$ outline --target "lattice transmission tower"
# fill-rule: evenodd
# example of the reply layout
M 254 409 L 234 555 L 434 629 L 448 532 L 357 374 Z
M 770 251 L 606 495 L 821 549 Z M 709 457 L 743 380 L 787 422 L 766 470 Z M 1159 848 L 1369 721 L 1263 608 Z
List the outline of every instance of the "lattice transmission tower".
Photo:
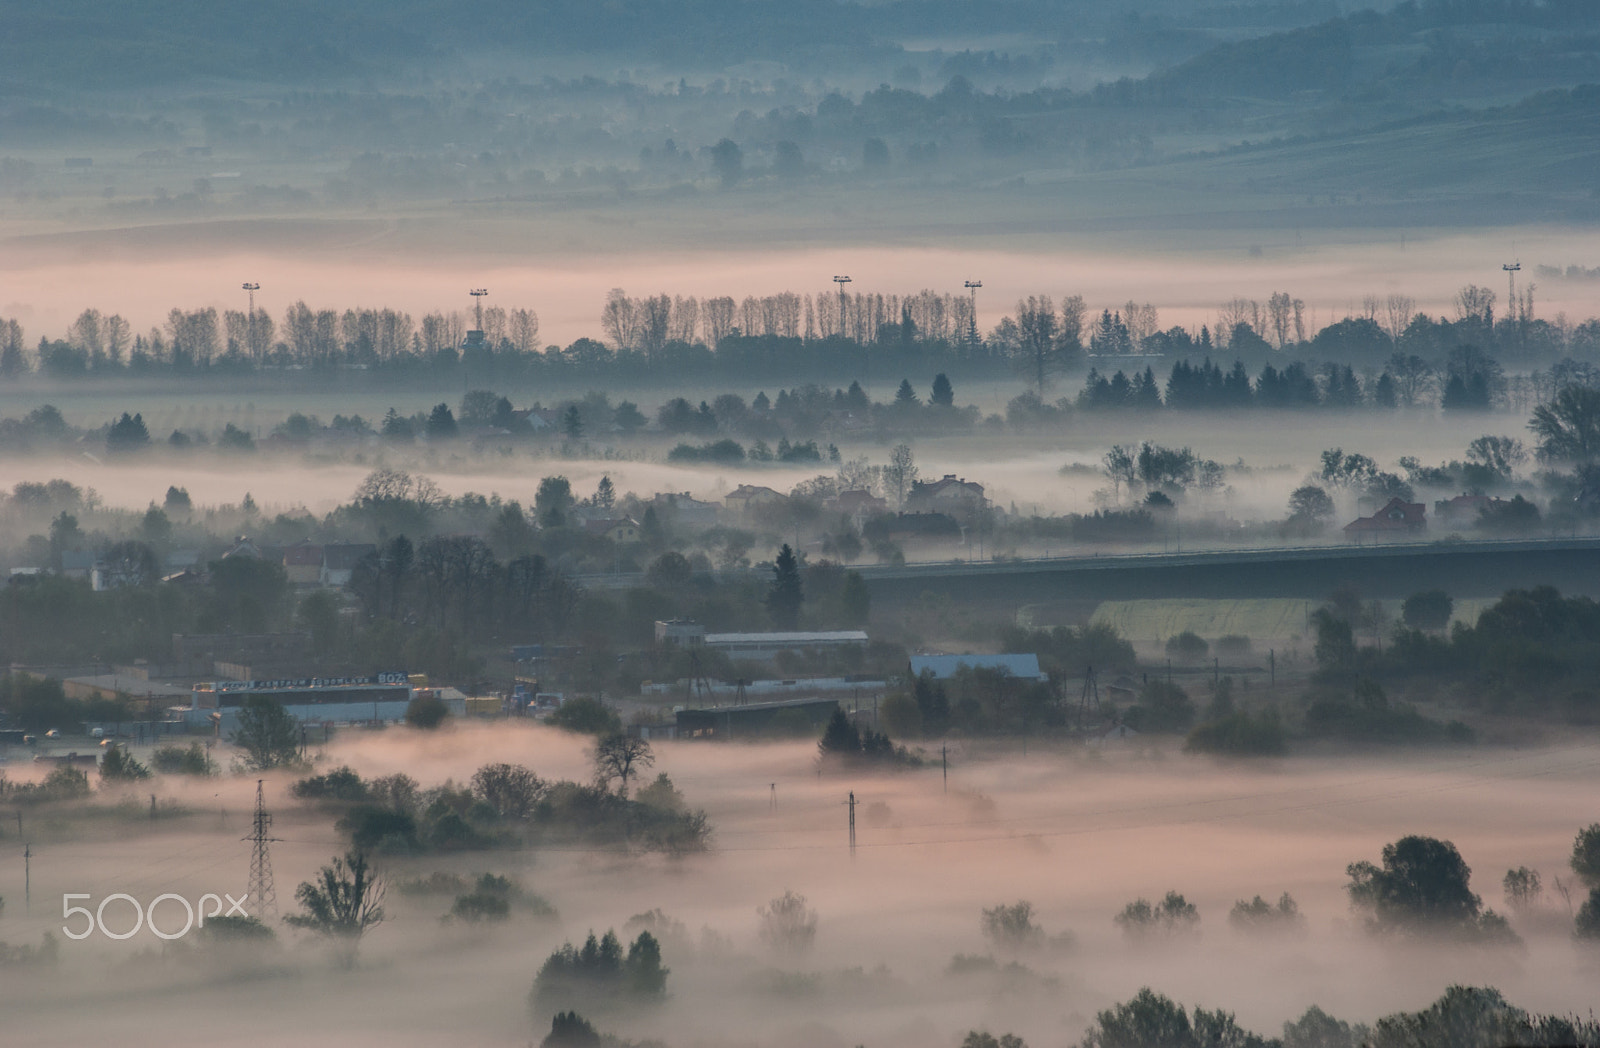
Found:
M 264 780 L 258 780 L 256 799 L 251 834 L 243 839 L 253 844 L 249 888 L 249 897 L 255 904 L 253 915 L 265 924 L 277 915 L 277 908 L 269 848 L 269 843 L 279 839 L 268 836 L 273 817 L 266 809 L 264 798 Z

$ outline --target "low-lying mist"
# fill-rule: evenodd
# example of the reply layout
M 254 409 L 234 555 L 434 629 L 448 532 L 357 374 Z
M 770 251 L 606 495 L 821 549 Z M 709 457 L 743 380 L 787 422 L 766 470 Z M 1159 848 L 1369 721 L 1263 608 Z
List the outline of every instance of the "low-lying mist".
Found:
M 59 897 L 66 892 L 186 895 L 243 890 L 248 870 L 247 819 L 254 777 L 134 788 L 129 808 L 100 820 L 24 823 L 31 844 L 32 908 L 22 905 L 17 834 L 5 826 L 3 939 L 15 945 L 56 933 L 60 968 L 47 978 L 7 973 L 0 986 L 9 1045 L 40 1045 L 112 1040 L 196 1046 L 243 1034 L 254 1045 L 533 1044 L 549 1029 L 529 1016 L 526 994 L 550 950 L 657 908 L 678 924 L 656 924 L 669 974 L 666 1002 L 647 1010 L 593 1016 L 601 1030 L 675 1045 L 955 1046 L 968 1028 L 1015 1031 L 1034 1046 L 1075 1044 L 1096 1012 L 1148 985 L 1179 1000 L 1236 1011 L 1242 1024 L 1270 1035 L 1313 1003 L 1351 1022 L 1426 1005 L 1453 983 L 1492 984 L 1526 1009 L 1579 1012 L 1591 1002 L 1596 960 L 1574 946 L 1559 896 L 1543 912 L 1512 917 L 1523 947 L 1408 944 L 1369 937 L 1344 897 L 1345 866 L 1412 832 L 1453 840 L 1474 871 L 1473 888 L 1495 909 L 1504 870 L 1523 864 L 1560 875 L 1575 829 L 1594 821 L 1600 750 L 1587 741 L 1541 751 L 1486 751 L 1229 766 L 1152 747 L 1085 753 L 968 742 L 952 751 L 947 791 L 938 764 L 886 777 L 818 770 L 812 744 L 738 745 L 659 743 L 656 765 L 715 826 L 711 851 L 677 860 L 567 847 L 380 860 L 390 884 L 434 871 L 507 873 L 554 905 L 557 921 L 517 918 L 495 927 L 440 922 L 449 900 L 388 892 L 389 920 L 364 938 L 355 970 L 339 971 L 319 945 L 280 927 L 283 951 L 247 966 L 209 965 L 143 931 L 126 942 L 62 940 Z M 347 732 L 325 750 L 322 767 L 348 764 L 366 777 L 403 771 L 429 786 L 498 760 L 525 763 L 547 778 L 588 778 L 584 740 L 552 729 L 500 724 L 427 734 Z M 287 798 L 288 777 L 267 778 L 279 909 L 293 910 L 293 888 L 344 847 L 328 815 Z M 1135 897 L 1157 900 L 1174 889 L 1199 908 L 1198 935 L 1128 941 L 1110 919 Z M 813 950 L 776 956 L 758 939 L 756 908 L 788 889 L 803 894 L 820 917 Z M 1233 902 L 1288 891 L 1308 919 L 1302 935 L 1247 935 L 1228 925 Z M 983 938 L 981 909 L 1028 900 L 1046 943 L 1010 951 Z M 150 793 L 191 813 L 152 821 L 140 815 Z M 848 848 L 846 799 L 857 799 L 857 854 Z
M 1134 446 L 1143 440 L 1184 448 L 1230 467 L 1224 492 L 1192 495 L 1186 511 L 1223 513 L 1240 520 L 1282 519 L 1289 493 L 1320 468 L 1320 452 L 1333 447 L 1370 455 L 1393 471 L 1400 456 L 1413 455 L 1425 463 L 1459 458 L 1470 441 L 1485 433 L 1523 434 L 1527 421 L 1522 414 L 1318 413 L 1315 426 L 1305 426 L 1302 418 L 1266 411 L 1239 415 L 1216 413 L 1146 416 L 1114 413 L 1090 418 L 1057 433 L 933 436 L 910 441 L 925 479 L 953 473 L 984 484 L 991 503 L 1023 513 L 1091 512 L 1096 492 L 1109 487 L 1100 460 L 1113 443 Z M 592 491 L 602 476 L 609 476 L 620 492 L 690 491 L 698 498 L 717 501 L 740 484 L 766 485 L 785 493 L 811 476 L 836 470 L 832 463 L 722 465 L 665 463 L 669 441 L 629 448 L 629 457 L 560 458 L 557 446 L 506 455 L 389 447 L 336 457 L 262 453 L 241 457 L 201 452 L 176 455 L 156 453 L 134 459 L 19 457 L 0 459 L 0 491 L 20 483 L 61 477 L 94 490 L 106 506 L 138 510 L 160 502 L 169 485 L 184 485 L 197 506 L 238 505 L 248 493 L 268 516 L 302 508 L 320 516 L 347 500 L 370 470 L 385 465 L 426 474 L 451 496 L 474 492 L 530 504 L 541 476 L 565 475 L 579 495 Z M 285 395 L 254 399 L 249 406 L 216 405 L 215 420 L 252 415 L 265 428 L 295 410 L 327 417 L 338 411 L 370 409 L 347 398 Z M 114 398 L 139 411 L 157 434 L 181 414 L 154 394 Z M 890 457 L 889 443 L 839 440 L 843 459 L 864 457 L 880 465 Z M 413 408 L 418 398 L 382 394 L 371 398 L 371 413 L 380 418 L 387 402 Z M 977 399 L 1001 402 L 1022 387 L 997 384 L 976 391 Z M 1342 509 L 1356 510 L 1353 494 Z M 654 399 L 640 402 L 653 412 Z

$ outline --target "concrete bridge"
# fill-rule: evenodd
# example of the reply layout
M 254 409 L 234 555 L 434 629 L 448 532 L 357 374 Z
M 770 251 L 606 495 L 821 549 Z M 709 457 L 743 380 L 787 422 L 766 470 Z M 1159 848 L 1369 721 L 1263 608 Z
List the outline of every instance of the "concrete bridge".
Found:
M 1176 553 L 1082 556 L 975 563 L 916 564 L 895 568 L 882 566 L 858 567 L 868 584 L 875 608 L 899 605 L 930 593 L 946 595 L 959 603 L 1001 607 L 1032 603 L 1177 598 L 1323 598 L 1341 585 L 1352 584 L 1364 598 L 1401 599 L 1421 590 L 1440 588 L 1457 598 L 1496 597 L 1508 589 L 1551 584 L 1566 594 L 1600 595 L 1600 537 L 1562 539 L 1463 541 L 1216 550 Z

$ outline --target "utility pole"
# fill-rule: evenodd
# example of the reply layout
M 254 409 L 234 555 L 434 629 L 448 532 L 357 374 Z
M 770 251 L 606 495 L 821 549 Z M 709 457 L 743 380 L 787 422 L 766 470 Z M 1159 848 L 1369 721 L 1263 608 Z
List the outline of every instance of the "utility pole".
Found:
M 1269 685 L 1275 687 L 1275 649 L 1269 649 Z
M 856 801 L 853 791 L 850 791 L 848 800 L 849 820 L 849 840 L 850 854 L 853 860 L 856 853 L 856 817 L 855 813 Z
M 971 302 L 971 313 L 969 321 L 969 341 L 971 345 L 976 346 L 978 341 L 978 328 L 976 318 L 976 291 L 983 286 L 981 281 L 966 280 L 964 286 L 969 291 Z
M 941 745 L 941 760 L 943 776 L 943 792 L 948 794 L 948 768 L 947 745 Z
M 255 328 L 254 309 L 254 292 L 262 286 L 257 282 L 246 282 L 242 284 L 242 289 L 247 291 L 248 295 L 247 330 L 247 350 L 253 362 L 257 360 L 257 354 L 254 333 Z
M 24 857 L 25 861 L 25 910 L 31 910 L 31 843 L 25 845 Z
M 776 784 L 772 783 L 770 786 L 770 797 L 769 810 L 775 811 L 777 806 L 776 797 Z
M 276 915 L 276 899 L 268 844 L 279 839 L 268 836 L 273 817 L 266 810 L 264 799 L 264 780 L 258 780 L 257 794 L 251 834 L 242 840 L 250 841 L 253 845 L 250 875 L 249 895 L 255 900 L 257 907 L 256 917 L 265 923 Z

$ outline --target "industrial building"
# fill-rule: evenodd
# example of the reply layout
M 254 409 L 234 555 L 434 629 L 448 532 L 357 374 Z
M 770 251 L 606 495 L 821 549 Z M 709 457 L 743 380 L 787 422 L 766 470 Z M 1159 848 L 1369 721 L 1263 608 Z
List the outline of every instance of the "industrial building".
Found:
M 362 677 L 310 678 L 205 682 L 194 685 L 190 706 L 183 710 L 183 718 L 191 727 L 212 728 L 225 736 L 237 729 L 238 710 L 254 697 L 266 697 L 281 703 L 289 714 L 304 725 L 400 721 L 416 692 L 405 673 L 386 673 Z M 453 716 L 465 715 L 465 701 L 445 699 Z
M 831 698 L 807 698 L 781 701 L 677 710 L 675 736 L 680 739 L 699 738 L 739 738 L 763 736 L 789 724 L 798 725 L 802 718 L 809 728 L 818 729 L 825 725 L 839 707 L 838 700 Z
M 721 652 L 734 661 L 770 662 L 782 651 L 835 651 L 852 648 L 865 650 L 869 637 L 862 630 L 708 633 L 701 624 L 687 620 L 656 621 L 655 632 L 657 643 L 665 646 L 702 647 L 708 651 Z

